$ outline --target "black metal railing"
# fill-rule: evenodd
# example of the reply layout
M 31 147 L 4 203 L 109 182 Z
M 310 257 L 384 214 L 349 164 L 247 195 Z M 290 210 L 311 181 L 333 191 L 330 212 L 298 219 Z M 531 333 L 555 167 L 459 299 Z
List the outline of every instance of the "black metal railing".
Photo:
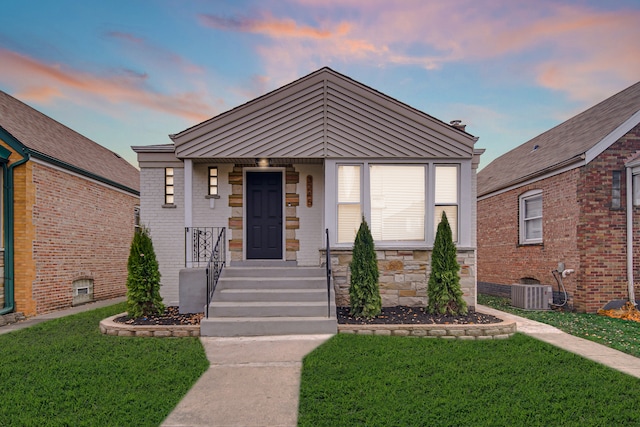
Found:
M 207 319 L 209 316 L 209 307 L 219 278 L 225 265 L 226 255 L 226 233 L 225 228 L 221 228 L 217 236 L 217 239 L 214 246 L 208 261 L 206 269 L 206 280 L 207 292 L 206 290 L 207 299 L 205 309 Z
M 211 256 L 216 240 L 220 233 L 223 227 L 185 227 L 185 267 L 189 268 L 202 267 L 206 266 L 207 262 Z
M 327 293 L 328 313 L 328 317 L 331 318 L 331 274 L 332 276 L 331 261 L 330 245 L 329 236 L 329 231 L 330 230 L 326 229 L 326 259 L 325 266 L 326 264 L 327 287 Z

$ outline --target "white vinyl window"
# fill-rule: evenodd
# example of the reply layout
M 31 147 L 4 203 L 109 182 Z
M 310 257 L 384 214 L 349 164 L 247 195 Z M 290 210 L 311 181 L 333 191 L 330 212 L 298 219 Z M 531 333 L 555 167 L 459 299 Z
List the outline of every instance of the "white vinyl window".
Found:
M 345 243 L 354 242 L 357 231 L 360 225 L 362 216 L 361 201 L 361 167 L 358 165 L 338 165 L 337 194 L 337 204 L 338 210 L 337 215 L 338 227 L 338 243 Z
M 520 218 L 519 222 L 520 234 L 520 244 L 538 244 L 543 242 L 543 224 L 542 220 L 543 216 L 542 190 L 533 190 L 527 192 L 520 196 L 519 201 Z
M 459 187 L 458 182 L 459 168 L 455 165 L 437 165 L 435 169 L 435 200 L 434 223 L 434 235 L 441 220 L 443 211 L 444 212 L 450 225 L 454 242 L 458 242 L 458 225 Z
M 425 237 L 424 229 L 425 217 L 425 165 L 371 165 L 369 170 L 370 188 L 371 232 L 375 241 L 423 241 Z

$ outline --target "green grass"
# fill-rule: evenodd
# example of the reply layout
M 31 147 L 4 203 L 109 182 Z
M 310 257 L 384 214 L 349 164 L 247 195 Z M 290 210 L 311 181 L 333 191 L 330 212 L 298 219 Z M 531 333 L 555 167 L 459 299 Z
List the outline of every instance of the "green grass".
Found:
M 24 426 L 157 426 L 162 422 L 209 365 L 201 343 L 197 338 L 141 338 L 108 336 L 100 334 L 98 322 L 107 317 L 125 311 L 123 303 L 47 322 L 25 329 L 0 336 L 0 425 Z
M 529 311 L 511 307 L 509 298 L 494 297 L 480 294 L 478 298 L 478 303 L 503 311 L 512 313 L 519 316 L 551 325 L 569 334 L 596 342 L 640 358 L 640 322 L 618 319 L 592 314 L 576 313 L 557 311 Z
M 613 370 L 519 333 L 507 340 L 469 341 L 338 334 L 304 358 L 299 409 L 299 426 L 581 426 L 640 425 L 640 413 L 636 403 L 640 401 L 640 380 Z

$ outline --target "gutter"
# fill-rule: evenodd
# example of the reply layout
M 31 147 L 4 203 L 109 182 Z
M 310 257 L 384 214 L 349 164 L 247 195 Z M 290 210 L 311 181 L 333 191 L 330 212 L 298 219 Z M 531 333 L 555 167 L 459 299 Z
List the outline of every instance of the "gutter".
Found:
M 14 261 L 14 175 L 14 168 L 27 162 L 30 158 L 29 153 L 25 150 L 23 153 L 23 158 L 16 162 L 9 165 L 8 163 L 11 152 L 7 150 L 0 151 L 0 162 L 2 163 L 3 177 L 3 195 L 5 203 L 3 207 L 4 223 L 5 270 L 4 287 L 4 308 L 0 309 L 0 315 L 6 314 L 14 311 L 15 307 L 14 292 L 14 274 L 15 270 Z
M 636 305 L 634 288 L 633 259 L 633 175 L 632 168 L 628 165 L 626 165 L 626 210 L 627 258 L 627 276 L 629 301 L 635 306 Z

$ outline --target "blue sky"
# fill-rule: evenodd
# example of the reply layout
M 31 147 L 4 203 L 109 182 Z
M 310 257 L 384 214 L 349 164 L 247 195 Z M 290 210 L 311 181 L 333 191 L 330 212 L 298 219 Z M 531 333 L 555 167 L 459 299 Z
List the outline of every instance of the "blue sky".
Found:
M 326 66 L 446 122 L 460 118 L 472 134 L 479 137 L 476 147 L 486 149 L 480 167 L 507 151 L 640 80 L 640 0 L 581 1 L 455 0 L 235 0 L 227 1 L 169 0 L 120 0 L 98 1 L 76 0 L 3 0 L 0 34 L 0 89 L 138 164 L 129 146 L 171 143 L 168 136 Z

